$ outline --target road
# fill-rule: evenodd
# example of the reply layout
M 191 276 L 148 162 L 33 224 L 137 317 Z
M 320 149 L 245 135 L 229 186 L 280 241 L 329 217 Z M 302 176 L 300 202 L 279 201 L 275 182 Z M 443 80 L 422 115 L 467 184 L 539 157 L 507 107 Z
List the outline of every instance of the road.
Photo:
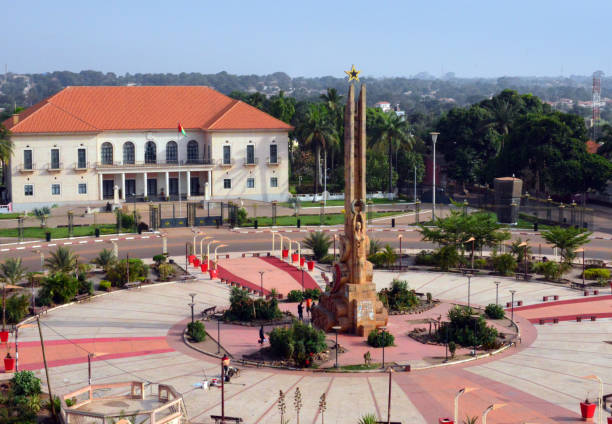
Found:
M 206 234 L 223 243 L 229 245 L 218 251 L 247 252 L 271 250 L 272 237 L 268 229 L 233 230 L 210 228 L 201 228 Z M 398 234 L 402 234 L 402 249 L 427 249 L 436 248 L 434 244 L 421 241 L 420 233 L 412 226 L 394 227 L 379 225 L 369 227 L 370 238 L 380 241 L 383 245 L 388 244 L 395 248 L 399 248 Z M 134 257 L 151 257 L 162 252 L 162 238 L 151 238 L 144 240 L 119 240 L 118 244 L 120 257 L 124 257 L 128 253 Z M 170 255 L 184 255 L 186 243 L 192 241 L 192 233 L 190 228 L 176 228 L 165 230 L 167 237 L 167 247 Z M 607 260 L 611 260 L 612 240 L 600 239 L 593 238 L 586 247 L 586 257 Z M 520 237 L 524 240 L 528 238 L 534 254 L 553 256 L 553 251 L 537 233 L 524 231 L 517 231 L 512 233 L 513 239 Z M 1 257 L 22 257 L 25 266 L 31 271 L 40 270 L 40 255 L 28 246 L 26 249 L 3 252 Z M 79 255 L 80 260 L 91 261 L 105 247 L 111 249 L 110 241 L 106 243 L 86 244 L 73 244 L 69 247 Z M 304 229 L 300 232 L 294 228 L 284 228 L 279 231 L 289 231 L 285 235 L 295 241 L 300 241 L 307 236 L 310 229 Z M 40 249 L 45 256 L 56 247 L 45 247 L 46 243 L 35 243 L 44 246 Z M 332 227 L 338 230 L 337 235 L 341 232 L 341 227 Z M 53 243 L 62 244 L 59 240 Z M 105 240 L 112 238 L 107 236 Z

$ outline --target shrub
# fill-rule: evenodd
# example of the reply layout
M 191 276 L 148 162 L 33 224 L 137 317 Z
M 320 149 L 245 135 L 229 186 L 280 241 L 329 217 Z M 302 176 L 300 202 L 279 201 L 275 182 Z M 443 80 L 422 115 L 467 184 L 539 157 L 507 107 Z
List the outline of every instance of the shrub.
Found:
M 122 287 L 127 283 L 127 279 L 128 263 L 126 259 L 123 259 L 115 264 L 107 270 L 106 279 L 111 282 L 113 286 Z M 135 258 L 129 258 L 129 276 L 131 281 L 136 281 L 141 277 L 146 277 L 148 274 L 148 268 L 141 259 Z
M 205 340 L 206 334 L 205 327 L 201 321 L 196 321 L 188 323 L 187 328 L 187 332 L 193 341 L 198 342 Z
M 430 266 L 437 266 L 437 262 L 436 258 L 433 253 L 422 250 L 416 255 L 415 260 L 415 265 Z
M 149 226 L 144 222 L 140 222 L 137 227 L 137 231 L 141 232 L 145 232 L 149 231 Z
M 361 416 L 358 422 L 358 424 L 375 424 L 379 421 L 378 420 L 375 414 L 368 414 Z
M 78 294 L 84 294 L 93 295 L 94 293 L 93 283 L 89 280 L 86 279 L 85 274 L 79 274 L 78 279 L 77 277 L 78 283 Z
M 453 358 L 455 357 L 456 347 L 456 343 L 453 341 L 449 341 L 448 346 L 449 351 L 451 355 L 451 358 Z
M 6 319 L 9 324 L 16 324 L 25 318 L 29 310 L 30 301 L 29 296 L 24 294 L 20 295 L 19 294 L 15 294 L 6 299 Z M 2 306 L 0 301 L 0 315 L 2 311 Z
M 319 289 L 315 288 L 311 289 L 306 289 L 304 293 L 304 299 L 311 298 L 309 299 L 317 300 L 319 299 L 321 295 L 321 291 Z
M 318 261 L 325 257 L 328 253 L 329 248 L 331 244 L 331 239 L 329 235 L 321 231 L 316 231 L 311 233 L 304 239 L 302 243 L 305 248 L 311 249 L 316 260 Z
M 493 265 L 495 271 L 503 275 L 511 275 L 515 270 L 517 266 L 517 262 L 513 255 L 509 254 L 505 254 L 497 255 L 492 257 Z
M 295 320 L 289 328 L 280 327 L 275 328 L 270 334 L 270 345 L 273 352 L 277 355 L 285 359 L 292 359 L 296 365 L 303 367 L 308 366 L 312 364 L 312 356 L 321 352 L 327 348 L 324 332 L 311 326 Z
M 253 300 L 249 296 L 247 291 L 239 287 L 233 287 L 230 296 L 230 308 L 225 312 L 224 317 L 229 320 L 236 321 L 270 320 L 279 318 L 283 315 L 278 307 L 278 301 L 275 296 L 268 300 L 260 299 Z
M 563 265 L 550 261 L 542 262 L 535 263 L 533 268 L 536 273 L 543 274 L 546 280 L 553 281 L 558 280 L 561 276 L 565 267 Z
M 289 292 L 287 296 L 287 300 L 290 302 L 300 302 L 304 300 L 304 294 L 302 290 L 293 290 Z
M 382 289 L 379 293 L 379 297 L 383 303 L 389 310 L 402 311 L 410 309 L 419 304 L 419 300 L 416 295 L 414 290 L 409 290 L 407 281 L 394 279 L 391 283 L 390 288 Z
M 472 308 L 457 306 L 448 311 L 448 317 L 450 321 L 442 324 L 439 328 L 437 334 L 438 341 L 444 342 L 447 338 L 448 333 L 448 340 L 467 347 L 476 345 L 481 346 L 486 349 L 491 349 L 498 346 L 497 338 L 498 334 L 495 328 L 486 326 L 486 322 L 482 316 L 474 317 Z
M 606 280 L 610 279 L 611 274 L 609 269 L 597 268 L 593 268 L 589 269 L 584 270 L 584 278 L 590 280 Z
M 167 280 L 175 274 L 175 269 L 172 264 L 167 263 L 163 263 L 158 266 L 158 270 L 159 274 L 161 280 L 165 281 Z
M 369 333 L 367 341 L 368 345 L 376 348 L 381 347 L 386 347 L 394 345 L 394 336 L 390 332 L 386 331 L 382 331 L 375 329 Z
M 167 258 L 167 256 L 163 254 L 160 254 L 153 256 L 153 258 L 152 258 L 156 265 L 159 265 L 166 262 Z
M 440 269 L 444 271 L 448 271 L 451 267 L 455 267 L 459 262 L 460 258 L 456 248 L 450 245 L 447 245 L 437 250 L 434 254 L 435 260 Z
M 48 306 L 52 303 L 59 304 L 63 304 L 69 302 L 77 295 L 79 286 L 79 281 L 72 276 L 61 272 L 53 274 L 43 280 L 41 289 L 39 290 L 38 297 L 38 304 Z
M 247 212 L 245 208 L 239 208 L 237 211 L 236 217 L 237 223 L 240 226 L 244 224 L 247 220 Z
M 40 381 L 35 375 L 32 371 L 20 371 L 16 372 L 11 380 L 13 393 L 16 396 L 28 396 L 37 395 L 41 393 L 41 386 Z
M 127 228 L 125 229 L 133 228 L 135 224 L 134 215 L 133 213 L 128 213 L 118 212 L 120 215 L 120 220 L 122 228 Z M 138 220 L 139 218 L 139 214 L 137 212 L 136 216 Z
M 103 269 L 107 269 L 107 268 L 115 263 L 117 259 L 114 254 L 112 250 L 107 249 L 103 249 L 99 254 L 97 258 L 95 258 L 92 262 L 99 266 Z
M 503 308 L 499 305 L 495 304 L 490 304 L 486 306 L 485 311 L 486 316 L 492 319 L 502 319 L 505 317 L 505 313 Z
M 474 260 L 474 268 L 479 269 L 485 269 L 487 266 L 487 260 L 483 258 L 479 258 Z
M 378 239 L 372 238 L 370 240 L 370 245 L 368 255 L 371 256 L 375 255 L 380 251 L 382 250 L 382 244 Z
M 385 264 L 385 259 L 381 252 L 378 252 L 378 253 L 368 256 L 368 261 L 369 261 L 373 264 L 374 268 L 383 268 Z
M 99 288 L 103 290 L 110 291 L 112 285 L 110 281 L 105 280 L 101 280 L 99 284 Z

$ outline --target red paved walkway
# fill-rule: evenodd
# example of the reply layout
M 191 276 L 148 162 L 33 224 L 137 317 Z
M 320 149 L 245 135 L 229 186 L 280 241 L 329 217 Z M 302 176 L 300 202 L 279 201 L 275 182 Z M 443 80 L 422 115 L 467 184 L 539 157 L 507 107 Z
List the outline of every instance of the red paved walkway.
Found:
M 560 321 L 576 320 L 576 317 L 582 317 L 589 320 L 592 315 L 598 318 L 607 318 L 612 317 L 612 296 L 608 296 L 588 297 L 552 302 L 543 303 L 514 308 L 515 313 L 519 314 L 533 323 L 539 322 L 542 319 L 549 321 L 556 318 Z

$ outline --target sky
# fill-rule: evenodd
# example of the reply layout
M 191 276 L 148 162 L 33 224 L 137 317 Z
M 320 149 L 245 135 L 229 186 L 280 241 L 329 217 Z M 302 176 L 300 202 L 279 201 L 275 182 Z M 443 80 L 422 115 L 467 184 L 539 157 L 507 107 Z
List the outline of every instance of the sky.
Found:
M 10 72 L 23 73 L 93 70 L 118 73 L 173 73 L 186 72 L 246 74 L 267 74 L 280 71 L 294 77 L 341 76 L 353 64 L 362 71 L 362 76 L 379 77 L 410 76 L 423 71 L 438 76 L 450 71 L 461 77 L 590 75 L 596 69 L 612 75 L 611 32 L 612 1 L 522 0 L 409 0 L 347 1 L 333 0 L 282 1 L 182 0 L 54 0 L 5 1 L 3 5 L 1 66 L 7 65 Z

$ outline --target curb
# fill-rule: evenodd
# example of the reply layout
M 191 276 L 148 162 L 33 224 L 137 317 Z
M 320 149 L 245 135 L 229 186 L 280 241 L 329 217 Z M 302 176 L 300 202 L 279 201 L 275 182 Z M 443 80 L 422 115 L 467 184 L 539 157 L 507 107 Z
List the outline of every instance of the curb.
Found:
M 128 235 L 131 234 L 137 234 L 135 233 L 125 233 L 101 236 L 100 238 L 90 238 L 94 236 L 88 236 L 59 239 L 55 239 L 50 242 L 29 241 L 18 243 L 0 244 L 0 252 L 4 252 L 16 250 L 47 248 L 61 245 L 65 246 L 74 245 L 79 245 L 93 243 L 100 243 L 109 241 L 132 240 L 136 240 L 154 238 L 158 238 L 162 236 L 156 232 L 152 232 L 145 235 Z M 16 246 L 20 247 L 2 247 L 7 245 Z M 86 240 L 77 241 L 81 239 L 88 239 Z M 106 237 L 103 240 L 102 237 Z

